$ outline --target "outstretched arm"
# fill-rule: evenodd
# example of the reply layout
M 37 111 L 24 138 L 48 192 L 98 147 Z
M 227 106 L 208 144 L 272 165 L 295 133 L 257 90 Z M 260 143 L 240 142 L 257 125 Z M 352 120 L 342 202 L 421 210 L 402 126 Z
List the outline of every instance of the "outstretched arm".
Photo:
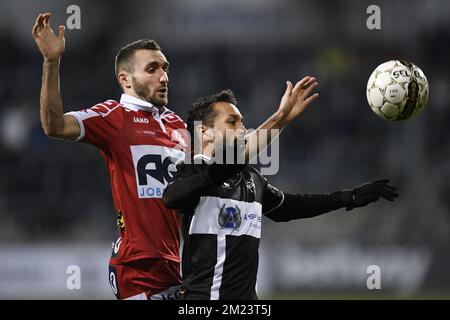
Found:
M 265 207 L 270 208 L 265 213 L 266 216 L 275 221 L 282 222 L 298 219 L 314 217 L 325 213 L 345 207 L 347 211 L 355 208 L 365 206 L 372 202 L 378 201 L 381 197 L 392 202 L 398 195 L 396 188 L 388 184 L 389 179 L 384 179 L 363 184 L 355 188 L 339 191 L 329 194 L 318 194 L 314 195 L 302 194 L 297 195 L 287 194 L 283 194 L 275 188 L 268 185 L 265 190 L 264 199 Z
M 200 164 L 183 164 L 177 165 L 177 171 L 175 174 L 174 179 L 166 188 L 163 194 L 162 200 L 167 207 L 173 209 L 184 209 L 193 208 L 197 203 L 200 197 L 200 195 L 209 190 L 220 185 L 229 178 L 235 175 L 246 166 L 243 164 L 218 164 L 214 163 L 208 164 L 204 162 Z
M 46 135 L 50 137 L 68 140 L 75 140 L 80 134 L 80 128 L 76 119 L 72 116 L 64 114 L 59 82 L 59 71 L 60 59 L 64 51 L 65 46 L 64 31 L 64 26 L 58 26 L 58 35 L 55 35 L 49 24 L 50 13 L 45 13 L 38 16 L 32 30 L 33 37 L 44 59 L 43 64 L 43 71 L 40 101 L 40 117 L 42 126 Z
M 246 146 L 246 160 L 248 161 L 250 157 L 254 156 L 263 151 L 277 137 L 277 133 L 273 136 L 271 130 L 278 130 L 274 132 L 280 133 L 284 128 L 307 108 L 320 94 L 316 93 L 313 94 L 313 90 L 317 87 L 318 83 L 315 77 L 306 76 L 294 85 L 289 81 L 286 82 L 286 90 L 281 100 L 278 110 L 255 130 L 246 136 L 247 143 Z M 266 129 L 267 134 L 266 136 L 262 135 L 263 139 L 259 139 L 259 133 Z
M 213 182 L 208 173 L 207 168 L 202 165 L 186 164 L 183 163 L 177 166 L 177 172 L 175 173 L 174 180 L 170 183 L 168 185 L 164 191 L 162 199 L 166 207 L 172 209 L 186 209 L 194 207 L 203 191 L 207 190 L 213 186 Z

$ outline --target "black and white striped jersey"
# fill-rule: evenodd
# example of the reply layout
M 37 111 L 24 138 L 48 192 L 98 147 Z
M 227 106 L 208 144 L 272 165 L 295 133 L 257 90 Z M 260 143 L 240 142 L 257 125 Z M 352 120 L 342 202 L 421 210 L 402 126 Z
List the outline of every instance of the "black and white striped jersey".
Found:
M 184 244 L 182 254 L 182 272 L 185 291 L 184 299 L 257 299 L 256 284 L 258 265 L 258 251 L 261 234 L 262 214 L 276 221 L 288 221 L 292 219 L 309 217 L 342 207 L 343 203 L 339 192 L 328 195 L 288 195 L 270 185 L 257 169 L 247 165 L 224 165 L 208 164 L 207 159 L 200 164 L 179 164 L 174 180 L 166 189 L 163 200 L 168 207 L 180 209 Z M 211 170 L 214 168 L 221 178 L 216 178 Z

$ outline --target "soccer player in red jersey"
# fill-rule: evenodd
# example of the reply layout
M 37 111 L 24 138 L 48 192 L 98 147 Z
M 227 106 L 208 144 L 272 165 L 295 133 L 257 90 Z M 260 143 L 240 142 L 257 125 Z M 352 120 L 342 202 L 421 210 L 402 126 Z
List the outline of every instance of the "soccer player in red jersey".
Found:
M 181 279 L 179 269 L 179 219 L 175 211 L 167 209 L 161 201 L 164 186 L 171 179 L 174 168 L 173 163 L 184 154 L 178 146 L 183 145 L 182 136 L 173 133 L 178 129 L 184 129 L 185 125 L 182 119 L 172 111 L 165 107 L 168 101 L 168 62 L 157 43 L 150 40 L 137 41 L 121 49 L 116 57 L 116 73 L 118 80 L 124 91 L 120 101 L 108 100 L 81 111 L 63 113 L 63 105 L 59 88 L 59 62 L 64 49 L 64 30 L 61 26 L 57 37 L 50 29 L 49 22 L 50 14 L 39 15 L 32 31 L 44 59 L 41 99 L 41 120 L 44 131 L 49 137 L 92 144 L 99 148 L 105 160 L 110 175 L 114 205 L 116 210 L 119 234 L 114 242 L 110 263 L 109 280 L 115 295 L 121 299 L 132 298 L 141 299 L 176 298 Z
M 118 299 L 178 299 L 180 295 L 179 218 L 177 212 L 166 207 L 161 199 L 164 189 L 173 178 L 176 161 L 184 156 L 183 148 L 187 144 L 182 133 L 186 126 L 182 119 L 166 107 L 168 100 L 168 62 L 159 45 L 154 40 L 140 40 L 123 47 L 116 56 L 116 77 L 123 90 L 120 102 L 108 100 L 81 111 L 64 113 L 59 84 L 59 63 L 65 47 L 64 27 L 59 25 L 57 34 L 53 33 L 49 23 L 50 12 L 38 16 L 32 30 L 32 34 L 44 59 L 40 104 L 40 117 L 45 134 L 52 138 L 89 143 L 98 147 L 106 163 L 110 175 L 114 205 L 117 212 L 118 235 L 113 244 L 109 276 L 112 289 Z M 249 146 L 255 146 L 258 151 L 271 141 L 258 141 L 258 129 L 281 129 L 301 113 L 319 94 L 315 94 L 299 99 L 290 97 L 285 93 L 278 110 L 255 131 L 248 138 Z M 315 78 L 307 77 L 301 82 L 313 88 L 317 85 Z M 287 86 L 292 88 L 292 84 L 288 82 Z

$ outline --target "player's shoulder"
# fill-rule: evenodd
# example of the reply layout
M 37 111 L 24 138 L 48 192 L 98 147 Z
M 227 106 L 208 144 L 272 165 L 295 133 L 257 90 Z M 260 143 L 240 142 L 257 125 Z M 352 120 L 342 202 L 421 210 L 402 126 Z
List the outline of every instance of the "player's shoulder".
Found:
M 120 121 L 123 117 L 124 109 L 120 103 L 114 100 L 106 100 L 106 101 L 98 103 L 88 109 L 87 108 L 87 112 L 93 115 L 100 117 L 109 122 L 113 122 Z
M 181 127 L 185 129 L 186 125 L 183 119 L 177 114 L 173 110 L 166 108 L 166 109 L 164 112 L 161 116 L 162 119 L 164 119 L 164 121 Z
M 101 102 L 96 104 L 90 108 L 89 108 L 91 111 L 99 113 L 100 115 L 104 117 L 109 115 L 115 111 L 120 110 L 121 110 L 120 105 L 121 107 L 120 103 L 114 100 L 107 100 L 103 102 Z
M 264 184 L 266 184 L 267 183 L 267 179 L 264 177 L 260 171 L 260 170 L 253 166 L 249 165 L 247 165 L 246 168 L 246 170 L 250 176 L 254 177 L 254 178 L 259 180 Z
M 246 170 L 252 174 L 263 178 L 262 174 L 261 174 L 260 170 L 251 165 L 247 165 L 246 168 Z
M 196 174 L 202 171 L 210 162 L 210 158 L 202 155 L 196 155 L 192 158 L 187 155 L 178 159 L 175 163 L 176 171 L 178 176 L 188 176 Z
M 90 107 L 77 111 L 72 111 L 65 114 L 74 116 L 78 119 L 82 121 L 88 120 L 92 120 L 104 118 L 112 118 L 111 115 L 115 113 L 118 114 L 117 110 L 120 110 L 120 103 L 114 100 L 106 100 L 106 101 L 98 103 Z

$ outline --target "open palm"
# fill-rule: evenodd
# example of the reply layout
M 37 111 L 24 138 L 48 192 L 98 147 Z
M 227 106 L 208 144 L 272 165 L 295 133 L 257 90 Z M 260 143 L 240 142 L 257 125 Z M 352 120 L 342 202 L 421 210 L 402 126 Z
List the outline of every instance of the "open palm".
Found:
M 64 30 L 64 26 L 58 26 L 58 35 L 55 35 L 49 24 L 49 19 L 52 13 L 46 13 L 44 14 L 39 14 L 33 27 L 32 32 L 33 37 L 38 46 L 39 49 L 45 59 L 49 61 L 54 61 L 59 59 L 62 55 L 64 51 L 65 47 Z
M 285 92 L 281 100 L 279 110 L 285 120 L 289 122 L 296 118 L 302 112 L 318 97 L 318 93 L 312 94 L 313 90 L 317 87 L 318 83 L 315 77 L 308 76 L 297 82 L 294 87 L 291 82 L 287 80 L 287 87 Z

